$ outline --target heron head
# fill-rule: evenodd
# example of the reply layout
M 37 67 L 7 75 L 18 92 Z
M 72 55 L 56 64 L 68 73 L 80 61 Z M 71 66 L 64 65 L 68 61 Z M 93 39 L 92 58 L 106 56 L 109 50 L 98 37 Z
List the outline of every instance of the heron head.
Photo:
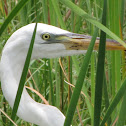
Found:
M 91 36 L 84 35 L 80 34 L 73 33 L 53 26 L 41 23 L 38 23 L 37 25 L 37 29 L 36 34 L 35 41 L 33 49 L 32 57 L 33 59 L 40 58 L 51 58 L 65 56 L 69 56 L 71 55 L 84 53 L 87 49 L 89 45 L 91 40 Z M 33 32 L 35 27 L 35 23 L 33 23 L 23 27 L 18 30 L 8 39 L 9 47 L 12 46 L 17 49 L 17 52 L 20 48 L 20 52 L 23 53 L 27 52 L 29 45 L 31 41 Z M 115 41 L 113 40 L 107 39 L 107 49 L 112 50 L 124 50 L 125 48 Z M 95 50 L 98 49 L 99 43 L 99 38 L 97 38 L 94 48 Z M 13 44 L 12 42 L 13 40 Z M 12 47 L 11 49 L 13 49 Z
M 49 58 L 65 56 L 76 54 L 85 53 L 84 48 L 82 48 L 82 39 L 90 39 L 91 37 L 90 38 L 85 35 L 76 34 L 50 25 L 39 23 L 38 22 L 37 28 L 35 40 L 33 52 L 33 56 L 41 58 L 39 57 Z M 32 27 L 33 28 L 35 24 L 30 24 Z M 33 29 L 31 30 L 33 33 Z M 28 26 L 27 24 L 26 28 Z

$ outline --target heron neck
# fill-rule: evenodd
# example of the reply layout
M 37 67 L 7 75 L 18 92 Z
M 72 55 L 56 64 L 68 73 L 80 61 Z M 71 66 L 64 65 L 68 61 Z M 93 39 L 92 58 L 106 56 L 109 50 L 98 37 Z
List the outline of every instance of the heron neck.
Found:
M 15 53 L 12 53 L 11 50 L 7 50 L 5 49 L 2 54 L 1 61 L 0 73 L 1 75 L 1 85 L 3 93 L 6 99 L 9 103 L 12 109 L 13 107 L 13 106 L 15 99 L 19 83 L 21 75 L 25 60 L 26 55 L 24 51 L 19 50 Z M 30 122 L 32 118 L 36 118 L 37 115 L 39 121 L 39 117 L 34 109 L 35 110 L 41 107 L 38 106 L 38 108 L 36 104 L 40 104 L 38 103 L 37 103 L 30 97 L 25 88 L 24 87 L 22 95 L 18 109 L 17 115 L 24 120 Z M 31 122 L 38 125 L 40 123 L 37 121 L 33 121 Z M 30 114 L 30 118 L 29 116 Z
M 1 84 L 2 90 L 4 95 L 6 99 L 9 103 L 12 108 L 14 103 L 18 87 L 22 71 L 24 64 L 27 51 L 21 51 L 21 49 L 17 51 L 13 50 L 7 50 L 5 49 L 2 54 L 0 66 Z M 18 109 L 17 114 L 20 118 L 28 122 L 30 122 L 40 126 L 63 126 L 64 120 L 65 120 L 65 116 L 56 108 L 52 106 L 48 105 L 41 104 L 36 102 L 30 97 L 25 88 L 24 87 L 23 91 Z M 53 121 L 56 119 L 58 121 Z M 16 52 L 15 54 L 12 52 Z

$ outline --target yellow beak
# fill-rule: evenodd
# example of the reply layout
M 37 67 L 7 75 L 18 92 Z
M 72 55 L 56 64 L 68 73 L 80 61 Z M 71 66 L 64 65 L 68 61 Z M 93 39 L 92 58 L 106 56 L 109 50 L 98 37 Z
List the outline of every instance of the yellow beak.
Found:
M 74 34 L 72 34 L 65 36 L 60 36 L 60 38 L 59 36 L 60 40 L 64 40 L 60 42 L 63 44 L 65 45 L 63 46 L 65 46 L 67 50 L 87 50 L 90 43 L 92 37 L 90 36 L 78 34 L 72 33 Z M 121 45 L 121 44 L 114 40 L 110 39 L 106 39 L 106 49 L 109 50 L 126 50 L 126 48 Z M 94 46 L 94 50 L 98 50 L 99 44 L 99 38 L 97 38 Z

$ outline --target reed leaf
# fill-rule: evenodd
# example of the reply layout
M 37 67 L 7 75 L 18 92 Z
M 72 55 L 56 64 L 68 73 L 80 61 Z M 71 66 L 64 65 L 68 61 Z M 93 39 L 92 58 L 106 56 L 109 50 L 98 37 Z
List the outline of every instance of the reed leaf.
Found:
M 109 108 L 108 108 L 104 117 L 100 125 L 100 126 L 104 126 L 105 123 L 109 118 L 112 113 L 119 102 L 124 95 L 126 87 L 126 79 L 121 86 L 115 97 L 109 106 Z
M 106 33 L 102 31 L 101 30 L 100 41 L 98 55 L 97 71 L 96 76 L 96 81 L 95 92 L 95 96 L 94 111 L 94 126 L 99 126 L 100 120 L 101 107 L 102 99 L 102 90 L 104 78 L 104 69 L 105 53 L 106 37 Z M 106 18 L 107 4 L 107 0 L 104 0 L 104 5 L 102 19 L 102 24 L 105 25 L 106 25 Z
M 30 45 L 28 51 L 27 56 L 25 61 L 25 65 L 24 65 L 21 77 L 19 84 L 18 90 L 16 96 L 13 108 L 11 119 L 14 120 L 17 112 L 20 101 L 24 86 L 27 74 L 30 61 L 33 47 L 36 33 L 37 25 L 37 23 L 36 23 L 32 37 Z M 13 124 L 11 123 L 10 123 L 10 126 Z
M 29 0 L 21 0 L 14 8 L 8 16 L 2 25 L 0 29 L 0 36 L 1 36 L 3 32 L 8 25 L 14 17 L 15 15 L 16 17 L 16 15 L 21 9 L 28 1 Z
M 60 23 L 61 27 L 61 28 L 66 29 L 66 27 L 62 17 L 60 9 L 58 4 L 58 0 L 52 1 L 54 0 L 51 0 L 56 14 Z

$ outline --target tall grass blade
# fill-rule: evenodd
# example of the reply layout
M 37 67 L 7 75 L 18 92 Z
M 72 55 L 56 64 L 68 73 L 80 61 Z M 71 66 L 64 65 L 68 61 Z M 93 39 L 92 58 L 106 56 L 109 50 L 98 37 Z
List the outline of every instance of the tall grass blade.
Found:
M 99 47 L 98 58 L 97 68 L 96 79 L 95 93 L 95 97 L 94 110 L 94 126 L 99 126 L 100 122 L 101 105 L 102 99 L 102 90 L 104 78 L 104 69 L 105 53 L 106 37 L 106 33 L 102 31 L 101 30 L 100 41 Z M 102 19 L 102 24 L 105 25 L 106 25 L 106 16 L 107 4 L 107 0 L 104 0 L 104 5 Z
M 95 54 L 94 53 L 96 52 L 93 52 L 91 58 L 91 103 L 93 106 L 91 110 L 91 125 L 93 126 L 94 124 L 93 117 L 94 119 L 94 106 L 95 92 L 95 72 L 96 74 L 95 70 L 96 72 L 95 67 Z
M 49 79 L 48 77 L 50 84 L 50 90 L 51 100 L 51 104 L 54 105 L 55 105 L 54 102 L 54 97 L 53 86 L 52 82 L 53 82 L 52 77 L 51 73 L 52 75 L 51 68 L 50 61 L 49 59 L 48 63 L 49 75 L 48 73 Z
M 0 36 L 1 36 L 3 32 L 10 22 L 14 17 L 21 9 L 28 1 L 29 0 L 21 0 L 15 7 L 8 16 L 2 25 L 0 29 Z
M 48 11 L 47 4 L 47 0 L 42 0 L 43 12 L 43 17 L 44 23 L 48 23 Z
M 56 77 L 56 107 L 59 108 L 60 108 L 60 84 L 59 75 L 59 71 L 60 67 L 59 69 L 58 59 L 55 59 L 55 63 Z
M 11 119 L 14 120 L 17 112 L 21 97 L 21 96 L 24 86 L 27 74 L 30 61 L 33 47 L 36 33 L 37 25 L 37 24 L 36 22 L 35 28 L 33 33 L 31 42 L 29 48 L 25 63 L 21 77 L 19 84 L 18 90 L 16 96 L 13 108 Z M 10 126 L 13 124 L 11 123 L 10 123 Z
M 22 25 L 26 25 L 27 23 L 27 6 L 26 5 L 21 9 L 20 14 L 21 19 L 20 17 L 21 20 L 21 23 Z
M 119 116 L 117 124 L 117 126 L 124 126 L 125 125 L 126 117 L 126 113 L 125 115 L 126 111 L 125 107 L 126 103 L 126 91 L 123 97 L 123 99 L 120 109 Z M 123 28 L 124 14 L 125 13 L 124 10 L 125 2 L 122 0 L 121 3 L 121 11 L 120 18 L 120 22 L 121 36 L 124 36 L 122 34 Z M 124 51 L 122 55 L 123 59 L 122 58 L 123 61 L 121 62 L 125 63 L 125 56 Z M 123 65 L 123 71 L 125 74 L 125 68 Z
M 104 125 L 107 120 L 107 118 L 108 120 L 110 116 L 119 102 L 124 95 L 126 87 L 126 79 L 121 86 L 115 97 L 109 107 L 100 125 L 100 126 L 104 126 Z
M 118 126 L 124 126 L 125 125 L 126 117 L 126 92 L 125 92 L 123 97 L 123 101 L 121 106 L 121 110 L 120 111 L 118 120 L 117 125 Z
M 110 104 L 109 101 L 109 94 L 108 93 L 106 80 L 105 71 L 104 74 L 104 82 L 103 89 L 104 93 L 105 105 L 105 110 L 107 110 Z M 108 123 L 109 126 L 111 123 L 111 118 L 109 118 Z
M 86 55 L 84 59 L 83 64 L 80 71 L 76 84 L 75 89 L 74 87 L 74 91 L 72 95 L 69 107 L 67 111 L 66 118 L 64 125 L 65 126 L 70 126 L 70 125 L 72 121 L 75 110 L 79 97 L 83 84 L 83 80 L 84 81 L 88 66 L 88 65 L 90 61 L 91 56 L 95 42 L 98 32 L 98 29 L 96 29 L 93 36 L 90 44 L 87 51 Z
M 51 0 L 56 14 L 60 23 L 61 27 L 61 28 L 66 29 L 66 27 L 62 17 L 60 9 L 58 4 L 58 0 Z
M 120 17 L 121 29 L 123 29 L 124 14 L 125 12 L 124 11 L 125 5 L 125 1 L 123 0 L 121 0 L 121 10 Z

